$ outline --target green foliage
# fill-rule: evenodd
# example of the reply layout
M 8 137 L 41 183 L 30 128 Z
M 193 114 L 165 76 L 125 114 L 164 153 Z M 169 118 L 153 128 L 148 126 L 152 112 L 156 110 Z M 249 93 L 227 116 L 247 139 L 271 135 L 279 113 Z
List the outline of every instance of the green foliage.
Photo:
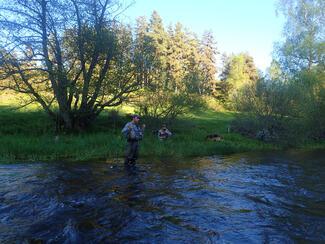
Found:
M 211 32 L 206 32 L 203 34 L 203 38 L 202 40 L 199 55 L 200 53 L 199 61 L 200 73 L 200 83 L 198 84 L 198 88 L 199 94 L 214 95 L 215 95 L 216 89 L 216 80 L 215 78 L 217 70 L 216 67 L 216 57 L 217 51 L 215 46 L 216 44 L 213 36 Z
M 295 75 L 295 73 L 305 69 L 309 70 L 314 66 L 321 66 L 323 70 L 325 66 L 325 43 L 324 39 L 325 33 L 325 2 L 322 0 L 280 0 L 279 3 L 278 9 L 286 18 L 286 22 L 283 34 L 284 32 L 285 42 L 277 44 L 276 49 L 277 58 L 282 69 L 284 71 L 289 75 Z
M 287 117 L 291 112 L 292 106 L 293 94 L 290 93 L 290 89 L 286 84 L 270 80 L 260 79 L 255 83 L 248 84 L 242 88 L 235 98 L 236 109 L 244 113 L 237 117 L 237 118 L 232 125 L 235 131 L 253 138 L 263 136 L 261 139 L 269 141 L 280 141 L 284 139 L 292 139 L 292 132 L 288 124 L 293 122 Z
M 62 160 L 79 161 L 84 160 L 107 159 L 121 160 L 124 154 L 125 145 L 125 141 L 120 132 L 122 127 L 130 119 L 122 114 L 118 114 L 116 111 L 102 114 L 96 121 L 96 122 L 86 133 L 78 134 L 61 134 L 56 139 L 54 131 L 50 130 L 52 121 L 51 122 L 43 111 L 33 111 L 15 112 L 10 109 L 6 109 L 2 107 L 0 110 L 0 120 L 1 124 L 6 123 L 6 127 L 2 126 L 0 130 L 1 139 L 0 144 L 0 162 L 6 162 L 29 161 L 49 161 Z M 178 157 L 201 156 L 258 150 L 269 150 L 276 147 L 272 145 L 268 145 L 254 140 L 248 139 L 234 133 L 227 133 L 227 129 L 229 124 L 233 118 L 233 114 L 227 112 L 219 113 L 207 108 L 205 111 L 189 113 L 185 116 L 181 116 L 168 125 L 169 129 L 173 132 L 173 136 L 168 140 L 163 142 L 158 140 L 156 134 L 152 134 L 150 130 L 157 130 L 164 120 L 160 120 L 155 124 L 143 117 L 142 121 L 148 125 L 145 133 L 145 137 L 141 144 L 140 158 L 153 157 Z M 224 136 L 223 142 L 214 142 L 206 141 L 205 137 L 209 134 L 218 133 Z
M 199 105 L 199 100 L 195 94 L 212 94 L 214 89 L 214 77 L 216 72 L 215 57 L 216 52 L 215 45 L 212 34 L 208 32 L 204 34 L 202 41 L 198 40 L 194 34 L 185 31 L 179 22 L 174 26 L 169 26 L 168 31 L 165 30 L 162 20 L 157 12 L 153 12 L 148 24 L 144 18 L 139 18 L 137 22 L 135 40 L 135 51 L 134 55 L 135 59 L 136 79 L 142 83 L 142 89 L 138 95 L 142 97 L 136 102 L 140 114 L 155 118 L 175 118 L 189 109 Z
M 325 139 L 325 131 L 324 126 L 325 122 L 324 109 L 325 93 L 324 72 L 320 73 L 315 70 L 301 72 L 291 79 L 286 82 L 261 79 L 255 84 L 249 86 L 245 86 L 237 97 L 236 104 L 238 110 L 247 113 L 247 117 L 238 118 L 233 125 L 236 131 L 254 137 L 260 132 L 266 129 L 270 136 L 269 140 L 280 141 L 286 143 L 295 144 L 307 141 L 311 139 Z
M 197 95 L 193 94 L 179 93 L 175 93 L 171 91 L 162 90 L 152 91 L 148 90 L 144 90 L 142 95 L 140 101 L 136 103 L 139 110 L 138 113 L 142 115 L 148 117 L 164 119 L 174 119 L 179 116 L 189 111 L 202 107 L 202 101 Z
M 137 72 L 136 75 L 138 80 L 142 82 L 143 86 L 152 90 L 164 89 L 175 93 L 182 92 L 186 92 L 204 94 L 212 94 L 216 71 L 216 63 L 215 59 L 216 51 L 215 44 L 212 33 L 206 32 L 200 41 L 195 35 L 184 30 L 183 26 L 179 22 L 174 26 L 169 26 L 168 31 L 164 29 L 162 18 L 154 11 L 148 24 L 144 18 L 139 18 L 137 22 L 135 43 L 135 64 Z
M 286 116 L 290 113 L 292 101 L 294 98 L 292 94 L 290 94 L 290 87 L 286 84 L 281 82 L 270 80 L 263 79 L 259 79 L 256 83 L 248 84 L 241 89 L 237 94 L 235 98 L 235 105 L 237 110 L 243 112 L 251 112 L 257 115 L 262 116 L 267 116 L 276 117 L 282 118 Z
M 217 97 L 222 100 L 226 104 L 231 107 L 234 107 L 236 98 L 245 86 L 249 86 L 253 84 L 258 80 L 259 76 L 257 69 L 255 65 L 252 57 L 245 53 L 242 53 L 237 55 L 225 56 L 223 61 L 224 63 L 224 67 L 222 72 L 220 76 L 221 80 L 217 83 L 218 91 Z
M 57 121 L 67 131 L 79 131 L 86 130 L 96 119 L 105 108 L 117 106 L 127 101 L 132 101 L 133 96 L 141 87 L 148 92 L 143 99 L 146 109 L 153 111 L 158 109 L 148 107 L 151 103 L 153 93 L 160 94 L 153 104 L 159 104 L 159 112 L 165 117 L 174 117 L 183 112 L 186 106 L 191 105 L 192 95 L 183 94 L 198 94 L 211 95 L 214 91 L 214 79 L 216 72 L 215 58 L 216 52 L 215 44 L 212 33 L 206 32 L 200 41 L 194 34 L 185 30 L 179 22 L 166 31 L 161 18 L 155 10 L 148 23 L 143 17 L 138 19 L 135 29 L 113 20 L 109 9 L 116 7 L 120 9 L 119 1 L 109 1 L 103 5 L 95 1 L 88 0 L 65 2 L 67 1 L 33 1 L 28 4 L 18 1 L 11 2 L 6 0 L 0 7 L 5 12 L 0 17 L 0 36 L 13 46 L 0 45 L 0 88 L 13 90 L 19 93 L 28 94 L 29 102 L 38 103 L 51 118 Z M 35 26 L 30 28 L 30 23 Z
M 266 74 L 270 80 L 279 80 L 283 79 L 283 75 L 280 65 L 276 60 L 272 60 L 270 67 L 267 69 Z
M 254 137 L 266 138 L 271 141 L 277 141 L 292 145 L 303 143 L 312 139 L 320 140 L 325 138 L 325 128 L 324 130 L 325 118 L 324 114 L 325 109 L 324 102 L 325 77 L 324 66 L 325 48 L 324 36 L 325 32 L 324 25 L 325 8 L 324 1 L 292 0 L 280 0 L 279 10 L 284 14 L 287 19 L 284 32 L 285 42 L 277 44 L 276 49 L 277 59 L 272 62 L 267 79 L 260 79 L 257 83 L 244 84 L 244 87 L 236 95 L 236 108 L 240 111 L 247 113 L 246 117 L 238 118 L 233 124 L 235 130 L 244 134 Z M 233 77 L 229 71 L 230 77 Z
M 295 93 L 297 98 L 295 108 L 293 111 L 295 116 L 299 117 L 306 131 L 307 136 L 317 139 L 325 138 L 325 117 L 324 113 L 325 109 L 325 72 L 314 69 L 315 70 L 299 72 L 291 82 L 291 86 Z
M 9 89 L 19 93 L 28 94 L 29 102 L 38 103 L 52 119 L 56 119 L 67 131 L 82 130 L 91 125 L 104 108 L 118 105 L 125 101 L 129 94 L 138 89 L 138 82 L 134 79 L 133 50 L 132 30 L 113 19 L 111 9 L 118 10 L 121 6 L 118 1 L 106 1 L 105 5 L 97 1 L 88 0 L 68 1 L 11 1 L 5 0 L 0 3 L 0 39 L 4 41 L 0 42 L 0 57 L 2 61 L 0 65 L 0 89 Z

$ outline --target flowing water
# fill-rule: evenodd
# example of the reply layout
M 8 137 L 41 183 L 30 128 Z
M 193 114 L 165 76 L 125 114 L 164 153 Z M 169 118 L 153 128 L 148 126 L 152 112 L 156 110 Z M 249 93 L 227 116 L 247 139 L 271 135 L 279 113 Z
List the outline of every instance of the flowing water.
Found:
M 121 162 L 97 162 L 74 164 L 62 163 L 0 164 L 0 243 L 226 243 L 280 243 L 311 242 L 325 242 L 325 152 L 285 153 L 274 152 L 261 154 L 245 154 L 223 157 L 210 157 L 195 159 L 171 160 L 152 160 L 144 159 L 138 163 L 136 169 L 125 169 Z

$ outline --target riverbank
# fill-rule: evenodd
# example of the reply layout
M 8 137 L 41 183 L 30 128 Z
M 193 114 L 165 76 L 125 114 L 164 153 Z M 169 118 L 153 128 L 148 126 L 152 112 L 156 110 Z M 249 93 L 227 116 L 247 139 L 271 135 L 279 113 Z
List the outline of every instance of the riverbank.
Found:
M 9 107 L 1 107 L 0 112 L 0 121 L 1 125 L 0 132 L 1 137 L 0 146 L 1 162 L 30 161 L 47 161 L 60 160 L 79 161 L 95 159 L 99 159 L 118 158 L 123 156 L 125 146 L 125 142 L 120 133 L 122 127 L 128 120 L 127 116 L 122 115 L 114 119 L 110 117 L 108 113 L 103 113 L 98 119 L 95 124 L 89 131 L 79 134 L 72 134 L 68 135 L 62 134 L 57 138 L 55 136 L 54 125 L 42 111 L 32 110 L 26 111 L 14 111 Z M 273 144 L 266 144 L 255 140 L 249 139 L 235 133 L 227 133 L 227 129 L 230 123 L 233 118 L 233 114 L 229 112 L 216 112 L 212 110 L 208 110 L 203 112 L 197 112 L 194 114 L 189 114 L 173 122 L 169 125 L 169 129 L 174 133 L 173 137 L 166 141 L 159 141 L 153 131 L 157 128 L 159 124 L 148 121 L 140 121 L 147 124 L 145 137 L 141 144 L 141 150 L 140 152 L 142 157 L 180 157 L 203 156 L 217 154 L 227 154 L 241 152 L 278 149 Z M 223 141 L 217 142 L 207 141 L 205 137 L 209 134 L 216 133 L 223 135 Z
M 77 134 L 61 134 L 56 138 L 55 133 L 55 127 L 54 122 L 50 120 L 44 112 L 35 107 L 30 107 L 14 111 L 9 98 L 6 103 L 2 99 L 0 109 L 0 162 L 32 161 L 52 161 L 63 160 L 72 161 L 103 160 L 123 157 L 125 145 L 125 141 L 120 132 L 123 126 L 129 119 L 125 114 L 125 108 L 117 115 L 113 116 L 107 111 L 103 113 L 89 131 Z M 167 125 L 173 133 L 173 137 L 166 141 L 159 141 L 154 131 L 158 129 L 161 121 L 151 121 L 143 119 L 140 123 L 146 123 L 147 127 L 144 139 L 141 143 L 140 157 L 170 157 L 177 158 L 215 155 L 216 154 L 222 155 L 253 151 L 266 151 L 283 149 L 281 146 L 263 142 L 241 136 L 240 134 L 228 132 L 228 128 L 234 117 L 234 113 L 226 111 L 218 112 L 211 108 L 207 108 L 202 111 L 197 111 L 182 117 Z M 222 141 L 216 142 L 206 140 L 206 135 L 219 133 L 223 137 Z M 324 143 L 305 145 L 309 148 L 325 148 Z

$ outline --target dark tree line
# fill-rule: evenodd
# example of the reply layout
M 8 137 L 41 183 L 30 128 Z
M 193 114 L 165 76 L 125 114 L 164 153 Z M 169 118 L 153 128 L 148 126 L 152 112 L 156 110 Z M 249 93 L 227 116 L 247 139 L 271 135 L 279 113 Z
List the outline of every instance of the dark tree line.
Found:
M 154 12 L 148 22 L 144 17 L 138 18 L 135 30 L 135 57 L 134 61 L 137 68 L 136 74 L 137 80 L 142 82 L 141 90 L 140 94 L 141 98 L 138 103 L 140 113 L 154 117 L 175 117 L 184 112 L 186 108 L 197 105 L 197 101 L 193 100 L 193 95 L 211 95 L 215 93 L 216 69 L 216 62 L 215 58 L 217 53 L 214 38 L 210 32 L 205 32 L 200 40 L 195 34 L 188 31 L 178 22 L 175 26 L 171 25 L 166 30 L 160 17 L 157 12 Z

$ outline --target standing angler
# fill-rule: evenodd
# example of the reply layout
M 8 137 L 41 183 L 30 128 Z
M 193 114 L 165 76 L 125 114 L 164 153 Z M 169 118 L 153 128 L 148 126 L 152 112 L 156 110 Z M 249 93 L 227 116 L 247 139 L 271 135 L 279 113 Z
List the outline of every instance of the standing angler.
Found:
M 124 163 L 127 166 L 135 165 L 135 163 L 138 157 L 139 151 L 139 141 L 142 140 L 145 126 L 143 123 L 142 128 L 140 128 L 139 123 L 140 118 L 139 115 L 133 115 L 132 117 L 132 121 L 127 123 L 122 130 L 122 134 L 124 135 L 127 140 L 127 145 L 125 159 Z

